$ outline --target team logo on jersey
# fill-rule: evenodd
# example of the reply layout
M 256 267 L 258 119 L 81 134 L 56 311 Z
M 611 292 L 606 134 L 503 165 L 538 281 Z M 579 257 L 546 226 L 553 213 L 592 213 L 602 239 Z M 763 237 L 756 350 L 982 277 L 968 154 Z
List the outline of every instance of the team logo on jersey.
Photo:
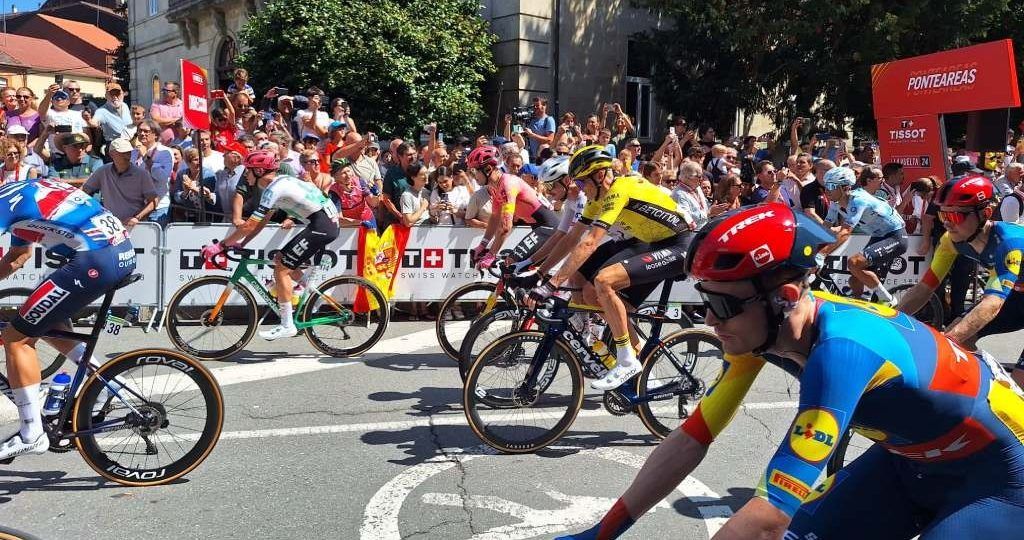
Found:
M 794 423 L 790 432 L 789 443 L 791 448 L 796 455 L 809 462 L 815 463 L 824 460 L 832 451 L 837 441 L 839 433 L 839 426 L 834 415 L 823 409 L 809 409 L 799 414 Z
M 810 487 L 805 483 L 795 477 L 785 473 L 777 469 L 773 469 L 769 476 L 769 484 L 778 488 L 792 495 L 801 501 L 808 497 L 811 493 Z
M 66 290 L 56 285 L 53 281 L 48 279 L 39 286 L 29 297 L 19 311 L 22 318 L 27 322 L 34 325 L 38 323 L 65 299 L 71 294 Z
M 99 272 L 98 270 L 94 268 L 90 268 L 87 273 L 87 274 L 90 278 L 95 279 L 99 277 Z
M 1005 265 L 1010 272 L 1019 276 L 1020 274 L 1022 258 L 1022 254 L 1021 250 L 1013 250 L 1007 254 L 1004 261 Z

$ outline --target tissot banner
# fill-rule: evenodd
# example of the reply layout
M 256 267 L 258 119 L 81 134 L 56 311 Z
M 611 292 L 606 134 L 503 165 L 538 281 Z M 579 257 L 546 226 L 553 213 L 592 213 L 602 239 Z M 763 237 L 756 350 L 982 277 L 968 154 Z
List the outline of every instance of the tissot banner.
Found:
M 181 60 L 181 85 L 185 127 L 191 129 L 208 130 L 210 127 L 208 91 L 208 79 L 206 70 L 195 64 L 186 60 Z
M 904 116 L 878 119 L 878 136 L 882 163 L 898 162 L 904 166 L 904 177 L 908 183 L 925 176 L 933 175 L 941 181 L 945 180 L 945 158 L 939 117 L 936 113 L 928 115 Z
M 903 59 L 872 66 L 872 87 L 875 118 L 891 118 L 903 115 L 937 114 L 1017 107 L 1021 106 L 1012 41 L 1007 39 L 952 50 Z

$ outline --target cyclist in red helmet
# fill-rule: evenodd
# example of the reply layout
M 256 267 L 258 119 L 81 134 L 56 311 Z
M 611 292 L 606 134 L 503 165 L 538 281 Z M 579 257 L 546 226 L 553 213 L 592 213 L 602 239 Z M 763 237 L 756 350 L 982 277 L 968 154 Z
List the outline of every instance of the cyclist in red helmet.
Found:
M 595 540 L 617 538 L 645 513 L 669 495 L 702 461 L 713 441 L 733 417 L 762 367 L 769 362 L 797 372 L 801 383 L 798 410 L 785 437 L 768 464 L 753 497 L 720 528 L 714 539 L 848 540 L 859 539 L 1013 538 L 1024 515 L 1024 410 L 1024 401 L 990 365 L 916 319 L 886 306 L 810 290 L 808 276 L 816 267 L 816 253 L 835 238 L 824 227 L 780 202 L 738 209 L 720 216 L 703 227 L 689 248 L 685 263 L 707 310 L 706 320 L 720 338 L 725 355 L 721 374 L 710 386 L 696 408 L 651 454 L 632 484 L 602 520 L 590 530 L 563 538 Z M 878 442 L 835 475 L 817 482 L 842 437 L 851 428 Z
M 492 212 L 483 238 L 472 254 L 478 267 L 487 268 L 493 264 L 512 228 L 514 219 L 519 219 L 529 224 L 533 229 L 532 233 L 514 248 L 514 259 L 524 260 L 550 237 L 558 223 L 557 215 L 541 203 L 534 189 L 517 176 L 505 173 L 499 167 L 498 149 L 493 146 L 486 145 L 475 148 L 467 157 L 466 163 L 479 184 L 487 188 L 491 196 Z
M 273 152 L 262 150 L 250 154 L 244 159 L 245 173 L 255 179 L 262 192 L 259 205 L 246 222 L 236 228 L 220 242 L 205 246 L 201 253 L 210 260 L 226 248 L 243 246 L 263 230 L 276 210 L 281 210 L 305 224 L 305 228 L 286 243 L 274 258 L 274 277 L 282 324 L 260 334 L 264 339 L 269 340 L 295 336 L 298 332 L 293 322 L 291 300 L 293 289 L 293 278 L 297 277 L 297 269 L 338 236 L 337 210 L 332 202 L 314 185 L 292 176 L 278 174 L 279 159 Z
M 937 194 L 938 216 L 946 229 L 937 246 L 929 268 L 923 279 L 902 298 L 897 308 L 913 313 L 921 307 L 946 276 L 958 256 L 963 256 L 978 262 L 990 273 L 982 299 L 968 313 L 945 329 L 945 335 L 973 350 L 978 337 L 1013 332 L 1024 328 L 1024 276 L 1021 272 L 1021 262 L 1024 251 L 1024 225 L 992 220 L 996 205 L 996 188 L 990 180 L 981 175 L 966 175 L 947 182 Z M 1022 351 L 1012 375 L 1018 386 L 1024 387 L 1024 351 Z

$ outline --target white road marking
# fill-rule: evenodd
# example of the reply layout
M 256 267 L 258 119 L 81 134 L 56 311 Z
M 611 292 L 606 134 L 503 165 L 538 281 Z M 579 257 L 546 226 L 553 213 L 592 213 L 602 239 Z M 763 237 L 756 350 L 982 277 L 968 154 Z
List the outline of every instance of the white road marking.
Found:
M 397 540 L 401 538 L 398 518 L 402 505 L 414 489 L 430 478 L 455 466 L 486 455 L 494 455 L 494 451 L 487 447 L 476 447 L 462 451 L 454 450 L 443 456 L 437 456 L 403 471 L 379 489 L 365 507 L 363 524 L 360 529 L 361 540 Z M 562 446 L 549 449 L 578 449 L 577 456 L 590 455 L 638 469 L 644 462 L 644 457 L 614 448 L 583 448 Z M 691 476 L 677 487 L 677 491 L 700 507 L 702 502 L 721 498 L 704 484 Z M 727 518 L 733 514 L 727 506 L 717 505 L 709 507 L 710 513 L 701 512 L 709 538 L 715 534 Z M 567 523 L 564 517 L 560 528 L 549 527 L 541 533 L 549 535 L 566 530 L 578 523 Z M 473 538 L 477 539 L 508 538 L 507 534 L 503 536 L 492 536 L 486 533 Z M 598 510 L 600 516 L 615 500 L 605 499 L 606 505 Z M 488 500 L 494 498 L 478 498 L 477 501 Z M 442 503 L 447 500 L 442 498 L 437 501 Z M 663 500 L 660 506 L 669 504 Z M 509 505 L 507 513 L 514 508 Z M 522 505 L 513 505 L 522 510 Z

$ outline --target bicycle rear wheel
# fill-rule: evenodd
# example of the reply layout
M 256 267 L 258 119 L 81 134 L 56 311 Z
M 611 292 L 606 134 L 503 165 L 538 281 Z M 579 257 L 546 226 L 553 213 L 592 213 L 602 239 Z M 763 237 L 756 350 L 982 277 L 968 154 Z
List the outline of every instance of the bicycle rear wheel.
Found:
M 18 316 L 18 311 L 34 290 L 30 288 L 11 288 L 0 291 L 0 322 L 9 323 Z M 53 347 L 41 339 L 36 342 L 36 351 L 42 379 L 47 379 L 59 370 L 66 358 Z M 0 372 L 4 377 L 8 377 L 6 358 L 4 354 L 0 359 Z M 69 318 L 65 322 L 69 330 L 72 326 L 72 322 Z
M 302 321 L 317 323 L 306 328 L 306 337 L 314 347 L 324 354 L 334 357 L 349 357 L 363 354 L 379 341 L 386 330 L 390 315 L 389 304 L 379 289 L 366 279 L 356 276 L 334 276 L 311 290 L 302 311 Z
M 439 345 L 448 357 L 458 362 L 462 343 L 473 322 L 491 310 L 501 309 L 511 303 L 507 297 L 498 298 L 493 306 L 488 307 L 488 301 L 498 285 L 488 282 L 475 282 L 460 287 L 454 291 L 445 299 L 440 308 L 436 322 L 435 329 Z
M 465 382 L 470 366 L 482 350 L 499 338 L 516 331 L 536 330 L 537 326 L 536 322 L 532 319 L 532 312 L 528 310 L 511 306 L 505 306 L 486 313 L 473 323 L 462 341 L 459 357 L 459 372 L 463 382 Z
M 643 368 L 637 380 L 637 392 L 641 402 L 636 408 L 639 417 L 652 434 L 664 438 L 692 413 L 700 399 L 722 368 L 723 353 L 720 339 L 712 332 L 701 329 L 690 328 L 676 332 L 668 336 L 644 359 Z
M 190 472 L 206 459 L 216 445 L 222 429 L 224 416 L 223 400 L 219 386 L 211 374 L 200 362 L 178 352 L 160 349 L 142 349 L 123 354 L 100 367 L 86 382 L 73 410 L 73 431 L 81 434 L 74 440 L 85 462 L 103 477 L 123 485 L 146 486 L 166 484 Z M 116 396 L 103 381 L 115 381 Z M 104 429 L 94 433 L 87 431 Z
M 572 424 L 582 406 L 583 396 L 583 374 L 578 361 L 564 342 L 556 340 L 542 368 L 542 373 L 532 388 L 524 388 L 526 373 L 545 337 L 543 332 L 517 332 L 497 340 L 481 352 L 469 370 L 463 394 L 463 405 L 470 427 L 485 444 L 505 453 L 529 453 L 544 448 L 562 436 Z M 509 405 L 497 409 L 487 401 L 497 398 Z
M 912 314 L 916 319 L 937 329 L 942 329 L 944 320 L 944 310 L 941 299 L 934 292 L 929 295 L 927 302 L 916 312 Z M 889 292 L 897 301 L 914 286 L 910 284 L 903 284 L 892 288 Z
M 170 341 L 179 351 L 206 360 L 219 360 L 232 355 L 243 349 L 251 340 L 257 329 L 257 302 L 251 292 L 243 284 L 232 284 L 226 276 L 205 276 L 190 282 L 174 293 L 166 308 L 166 324 Z M 221 300 L 226 292 L 228 297 Z

